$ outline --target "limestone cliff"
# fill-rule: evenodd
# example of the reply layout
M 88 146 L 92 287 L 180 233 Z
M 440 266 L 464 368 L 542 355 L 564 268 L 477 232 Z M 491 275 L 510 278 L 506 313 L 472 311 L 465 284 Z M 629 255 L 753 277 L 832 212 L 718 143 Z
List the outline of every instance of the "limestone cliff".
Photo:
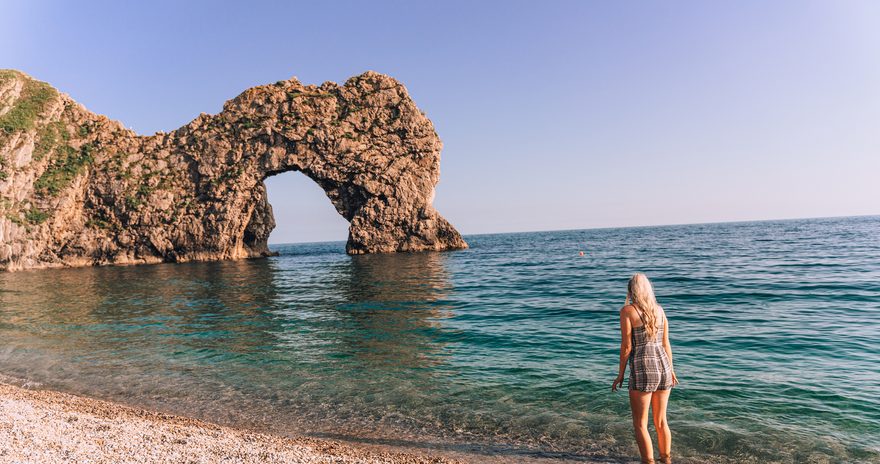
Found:
M 403 85 L 391 78 L 371 71 L 349 79 L 343 86 L 328 82 L 318 86 L 305 86 L 294 79 L 251 88 L 227 103 L 218 115 L 203 114 L 174 132 L 141 137 L 117 122 L 90 112 L 66 95 L 17 71 L 1 70 L 0 75 L 0 270 L 48 267 L 234 259 L 269 255 L 267 240 L 275 224 L 263 180 L 284 171 L 300 171 L 321 186 L 339 213 L 350 222 L 347 250 L 351 254 L 385 252 L 458 249 L 468 247 L 459 234 L 431 205 L 438 180 L 441 144 L 430 120 L 415 106 Z

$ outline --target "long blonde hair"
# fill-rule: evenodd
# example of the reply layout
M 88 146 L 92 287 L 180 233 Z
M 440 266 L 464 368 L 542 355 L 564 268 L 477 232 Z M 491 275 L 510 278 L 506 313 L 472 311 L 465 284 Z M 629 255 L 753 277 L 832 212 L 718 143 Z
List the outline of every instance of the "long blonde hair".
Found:
M 652 284 L 644 273 L 635 273 L 628 282 L 628 290 L 625 304 L 633 304 L 641 313 L 646 333 L 649 339 L 654 339 L 658 330 L 658 312 L 659 305 L 656 300 Z

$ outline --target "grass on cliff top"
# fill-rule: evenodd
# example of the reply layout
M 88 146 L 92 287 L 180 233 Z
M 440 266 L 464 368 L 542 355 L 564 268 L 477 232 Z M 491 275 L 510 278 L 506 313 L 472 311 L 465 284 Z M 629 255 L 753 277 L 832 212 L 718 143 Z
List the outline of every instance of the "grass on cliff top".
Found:
M 12 222 L 20 226 L 30 228 L 31 225 L 39 225 L 46 221 L 50 216 L 49 212 L 42 211 L 32 206 L 30 209 L 22 211 L 6 213 L 6 218 Z
M 31 208 L 25 212 L 25 218 L 29 223 L 34 224 L 39 224 L 44 222 L 50 217 L 49 213 L 39 210 L 35 208 Z
M 62 121 L 53 121 L 38 130 L 33 155 L 34 161 L 40 161 L 47 155 L 60 143 L 66 146 L 70 139 L 70 135 L 67 131 Z
M 34 189 L 41 194 L 56 195 L 64 189 L 77 176 L 93 161 L 93 156 L 92 152 L 93 148 L 91 144 L 85 144 L 78 150 L 66 145 L 60 147 L 56 150 L 57 156 L 53 158 L 49 165 L 42 175 L 34 182 Z
M 21 74 L 15 70 L 9 69 L 0 69 L 0 82 L 2 82 L 16 78 Z
M 25 83 L 20 96 L 11 110 L 0 117 L 0 129 L 6 134 L 33 129 L 36 120 L 46 107 L 49 102 L 56 97 L 57 93 L 49 84 L 31 79 L 25 77 Z M 16 75 L 13 71 L 3 70 L 0 74 L 0 80 L 5 80 Z

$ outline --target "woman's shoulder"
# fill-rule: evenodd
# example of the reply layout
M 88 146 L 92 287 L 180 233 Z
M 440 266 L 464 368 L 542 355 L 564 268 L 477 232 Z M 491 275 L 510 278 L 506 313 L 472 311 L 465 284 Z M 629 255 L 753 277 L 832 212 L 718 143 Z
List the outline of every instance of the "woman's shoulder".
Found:
M 628 314 L 635 313 L 636 309 L 634 305 L 630 304 L 626 304 L 620 309 L 620 313 L 623 314 Z

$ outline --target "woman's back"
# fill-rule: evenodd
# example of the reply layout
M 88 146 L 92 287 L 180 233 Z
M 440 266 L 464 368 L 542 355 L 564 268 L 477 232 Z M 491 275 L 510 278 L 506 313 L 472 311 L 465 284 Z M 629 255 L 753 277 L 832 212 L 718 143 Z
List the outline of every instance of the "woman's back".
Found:
M 629 358 L 630 374 L 628 389 L 649 392 L 673 388 L 672 367 L 663 344 L 666 317 L 661 307 L 657 306 L 656 323 L 656 331 L 653 337 L 649 337 L 644 322 L 640 325 L 632 327 L 632 351 Z M 635 308 L 640 321 L 644 321 L 639 309 Z
M 653 338 L 649 337 L 645 327 L 644 320 L 639 309 L 635 307 L 632 307 L 638 318 L 640 325 L 633 324 L 632 328 L 633 342 L 634 345 L 642 345 L 652 343 L 662 344 L 664 335 L 663 331 L 665 328 L 665 313 L 662 308 L 658 304 L 655 317 L 656 323 L 656 332 Z

